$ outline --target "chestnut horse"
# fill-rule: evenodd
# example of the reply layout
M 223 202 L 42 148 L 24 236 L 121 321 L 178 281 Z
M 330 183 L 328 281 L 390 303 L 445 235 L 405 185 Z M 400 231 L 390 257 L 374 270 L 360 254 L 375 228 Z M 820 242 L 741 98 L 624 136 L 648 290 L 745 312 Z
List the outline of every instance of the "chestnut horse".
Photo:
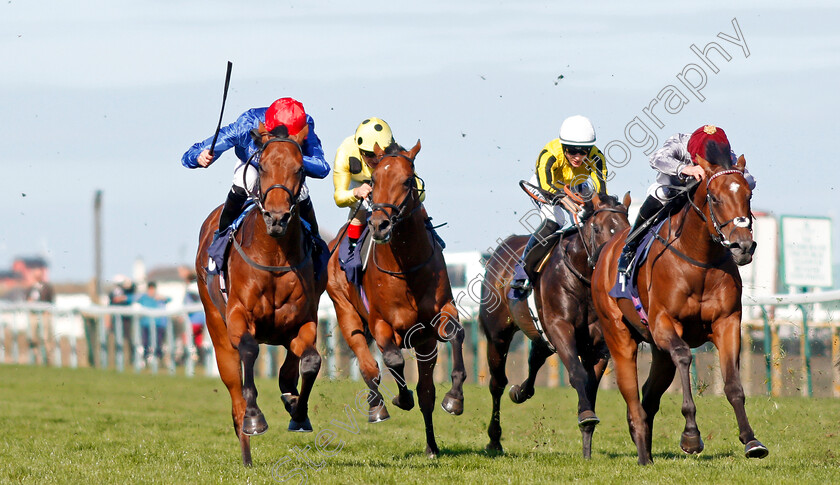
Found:
M 610 358 L 592 305 L 589 278 L 601 247 L 612 235 L 628 226 L 627 211 L 631 199 L 627 193 L 621 205 L 615 197 L 596 194 L 584 204 L 585 212 L 582 226 L 579 231 L 561 239 L 552 250 L 540 276 L 534 283 L 535 301 L 544 336 L 536 329 L 527 307 L 527 301 L 508 299 L 508 289 L 515 264 L 528 240 L 528 236 L 509 236 L 494 252 L 486 266 L 478 319 L 487 338 L 487 356 L 491 378 L 489 384 L 493 405 L 488 432 L 490 440 L 486 450 L 501 452 L 500 400 L 507 383 L 505 367 L 509 347 L 515 333 L 520 329 L 532 340 L 528 366 L 528 377 L 522 384 L 512 386 L 509 393 L 512 402 L 522 403 L 534 395 L 534 381 L 539 370 L 549 356 L 556 351 L 569 373 L 569 381 L 578 393 L 578 423 L 582 434 L 583 456 L 590 459 L 592 436 L 598 419 L 594 412 L 597 388 Z M 543 338 L 551 342 L 551 349 Z
M 244 466 L 251 466 L 250 436 L 264 433 L 269 427 L 256 402 L 257 392 L 254 382 L 254 366 L 259 350 L 258 343 L 286 346 L 288 352 L 279 373 L 279 383 L 284 404 L 291 417 L 289 431 L 312 431 L 308 416 L 308 399 L 322 360 L 315 346 L 318 301 L 326 286 L 325 274 L 315 281 L 311 252 L 306 241 L 297 209 L 297 199 L 303 183 L 302 155 L 300 146 L 308 131 L 307 127 L 293 137 L 272 135 L 261 123 L 252 135 L 260 148 L 258 192 L 250 195 L 258 206 L 245 217 L 233 243 L 228 260 L 225 284 L 229 295 L 226 303 L 222 297 L 219 278 L 206 272 L 207 254 L 222 208 L 213 211 L 203 223 L 196 263 L 200 297 L 205 309 L 208 330 L 213 342 L 220 375 L 231 396 L 234 430 L 240 442 Z M 299 394 L 296 387 L 299 377 L 302 382 Z
M 420 149 L 420 141 L 409 151 L 401 149 L 387 153 L 375 145 L 375 154 L 380 160 L 372 174 L 372 214 L 368 221 L 374 243 L 370 252 L 370 263 L 363 276 L 362 294 L 349 282 L 339 264 L 338 251 L 334 251 L 328 266 L 328 293 L 334 303 L 339 326 L 346 341 L 356 356 L 364 379 L 370 390 L 368 422 L 375 423 L 390 418 L 381 394 L 388 389 L 380 386 L 382 376 L 378 364 L 371 354 L 366 336 L 366 326 L 381 351 L 384 363 L 397 382 L 398 390 L 392 401 L 399 409 L 410 410 L 414 405 L 414 398 L 404 379 L 404 360 L 400 348 L 415 348 L 419 376 L 417 389 L 420 408 L 424 418 L 426 435 L 426 455 L 436 457 L 439 452 L 435 439 L 432 416 L 435 398 L 433 371 L 437 358 L 437 343 L 448 341 L 451 345 L 453 358 L 452 387 L 442 401 L 443 410 L 458 416 L 463 412 L 463 383 L 466 377 L 462 353 L 464 335 L 452 297 L 451 287 L 441 247 L 433 239 L 425 227 L 426 213 L 420 201 L 420 191 L 416 183 L 414 160 Z M 334 249 L 340 242 L 341 236 L 329 244 Z
M 681 450 L 690 454 L 702 452 L 704 446 L 695 420 L 696 408 L 692 396 L 689 372 L 692 359 L 691 349 L 711 341 L 718 349 L 726 396 L 734 410 L 746 456 L 762 458 L 768 454 L 767 448 L 756 439 L 745 412 L 745 397 L 740 378 L 739 361 L 742 310 L 741 301 L 742 284 L 737 266 L 750 263 L 755 246 L 752 235 L 750 205 L 751 191 L 744 176 L 745 161 L 742 155 L 733 167 L 728 154 L 717 154 L 710 162 L 697 156 L 697 163 L 705 170 L 704 179 L 689 196 L 686 206 L 661 227 L 646 260 L 638 269 L 639 296 L 649 318 L 644 323 L 628 299 L 616 299 L 608 295 L 617 277 L 617 261 L 628 231 L 623 231 L 607 243 L 595 269 L 592 280 L 593 299 L 615 367 L 617 383 L 627 405 L 627 418 L 631 436 L 637 447 L 639 464 L 652 464 L 651 447 L 653 422 L 662 397 L 678 371 L 683 393 L 682 411 L 686 422 L 680 442 Z M 649 376 L 643 388 L 640 402 L 636 365 L 638 346 L 642 340 L 651 344 L 652 360 Z

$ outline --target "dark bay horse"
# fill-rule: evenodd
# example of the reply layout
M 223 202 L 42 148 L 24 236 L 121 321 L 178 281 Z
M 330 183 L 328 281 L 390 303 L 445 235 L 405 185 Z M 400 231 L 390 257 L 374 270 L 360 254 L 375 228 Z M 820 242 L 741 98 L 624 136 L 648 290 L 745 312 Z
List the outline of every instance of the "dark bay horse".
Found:
M 207 326 L 214 345 L 220 375 L 231 396 L 234 429 L 241 445 L 243 464 L 251 466 L 250 436 L 264 433 L 269 427 L 256 402 L 257 392 L 254 382 L 254 366 L 259 350 L 258 343 L 286 346 L 288 352 L 279 373 L 279 383 L 284 404 L 291 417 L 289 431 L 312 431 L 308 416 L 308 399 L 322 360 L 315 346 L 318 301 L 326 286 L 325 274 L 315 281 L 312 260 L 297 208 L 297 200 L 303 181 L 302 155 L 300 145 L 308 132 L 306 128 L 293 137 L 272 135 L 262 123 L 253 135 L 260 149 L 258 193 L 251 194 L 257 206 L 246 217 L 237 233 L 228 259 L 225 286 L 229 290 L 227 303 L 221 295 L 219 277 L 207 274 L 208 249 L 221 212 L 221 206 L 213 211 L 202 225 L 196 264 L 199 291 L 207 319 Z M 300 394 L 297 389 L 299 377 L 301 381 Z
M 363 277 L 362 294 L 348 280 L 338 261 L 338 250 L 333 253 L 328 268 L 329 279 L 327 290 L 334 303 L 339 326 L 346 341 L 356 356 L 364 379 L 370 390 L 368 422 L 375 423 L 389 418 L 381 393 L 391 394 L 385 386 L 380 387 L 382 377 L 378 364 L 371 354 L 365 332 L 367 327 L 382 353 L 384 363 L 396 381 L 399 389 L 392 402 L 401 409 L 410 410 L 414 405 L 413 395 L 406 385 L 401 348 L 415 348 L 419 376 L 417 387 L 419 405 L 424 418 L 426 434 L 426 454 L 433 458 L 440 452 L 435 440 L 432 416 L 435 398 L 433 372 L 437 357 L 437 343 L 448 341 L 451 345 L 453 358 L 452 387 L 442 401 L 443 410 L 458 416 L 463 412 L 463 395 L 462 386 L 466 376 L 462 353 L 464 335 L 452 297 L 451 287 L 441 247 L 433 239 L 425 227 L 426 213 L 421 203 L 414 167 L 414 160 L 420 149 L 420 141 L 410 150 L 386 153 L 376 145 L 375 154 L 380 160 L 372 175 L 372 214 L 368 221 L 374 243 L 370 252 L 370 262 Z M 341 241 L 337 238 L 329 244 L 333 248 Z
M 704 181 L 699 183 L 683 209 L 671 217 L 660 230 L 647 258 L 639 269 L 638 284 L 640 297 L 648 316 L 647 323 L 643 322 L 630 301 L 609 296 L 617 275 L 617 261 L 628 231 L 617 234 L 605 247 L 595 269 L 592 280 L 593 299 L 614 364 L 618 386 L 627 404 L 627 418 L 631 436 L 637 447 L 639 464 L 652 464 L 651 447 L 653 422 L 662 397 L 678 371 L 683 393 L 682 411 L 686 421 L 680 442 L 681 450 L 690 454 L 702 452 L 704 446 L 695 420 L 696 408 L 692 397 L 689 372 L 692 356 L 690 349 L 711 341 L 718 349 L 726 396 L 733 408 L 747 457 L 764 458 L 769 452 L 756 438 L 745 413 L 745 397 L 740 378 L 739 365 L 742 285 L 737 266 L 750 263 L 755 246 L 752 236 L 750 207 L 751 191 L 744 176 L 745 161 L 742 155 L 733 167 L 728 154 L 721 154 L 709 162 L 697 156 L 697 162 L 705 171 Z M 652 363 L 640 402 L 636 363 L 639 342 L 651 343 Z
M 586 214 L 580 231 L 565 237 L 552 249 L 541 275 L 534 284 L 535 301 L 544 333 L 568 370 L 570 383 L 578 393 L 578 421 L 582 434 L 584 458 L 590 458 L 592 436 L 598 420 L 594 412 L 597 388 L 610 358 L 592 305 L 589 278 L 601 247 L 612 235 L 628 226 L 627 211 L 631 199 L 627 193 L 621 205 L 615 197 L 595 194 L 585 205 Z M 522 384 L 511 386 L 509 396 L 516 403 L 522 403 L 534 395 L 534 384 L 538 371 L 553 351 L 543 339 L 533 323 L 525 300 L 508 299 L 508 291 L 515 264 L 528 240 L 528 236 L 509 236 L 495 251 L 486 266 L 479 316 L 479 320 L 487 339 L 487 356 L 491 378 L 489 384 L 493 406 L 488 432 L 490 440 L 486 450 L 501 452 L 500 400 L 508 381 L 505 371 L 506 358 L 514 334 L 521 329 L 532 341 L 528 365 L 528 377 Z

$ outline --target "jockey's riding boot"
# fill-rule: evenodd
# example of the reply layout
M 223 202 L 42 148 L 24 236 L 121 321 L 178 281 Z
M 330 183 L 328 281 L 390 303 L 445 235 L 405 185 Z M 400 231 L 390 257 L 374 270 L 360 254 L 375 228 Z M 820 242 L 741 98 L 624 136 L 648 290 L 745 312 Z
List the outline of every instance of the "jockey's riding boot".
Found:
M 313 205 L 309 196 L 306 199 L 299 201 L 299 214 L 302 220 L 306 221 L 314 238 L 320 237 L 318 225 Z
M 431 221 L 432 219 L 431 217 L 427 217 L 424 221 L 424 224 L 427 230 L 430 232 L 434 239 L 442 249 L 445 249 L 446 245 L 442 238 L 440 237 Z
M 543 258 L 547 249 L 549 249 L 547 241 L 549 237 L 561 227 L 557 223 L 549 219 L 545 219 L 538 229 L 532 235 L 523 251 L 522 257 L 517 263 L 514 274 L 514 278 L 511 284 L 511 288 L 526 292 L 531 289 L 531 280 L 535 273 L 536 267 Z
M 214 234 L 214 241 L 218 238 L 220 233 L 224 232 L 237 218 L 240 214 L 244 206 L 248 199 L 248 195 L 245 190 L 237 186 L 233 186 L 227 197 L 224 207 L 220 216 L 219 228 Z
M 619 273 L 627 273 L 630 265 L 634 259 L 639 245 L 644 236 L 647 231 L 642 229 L 652 217 L 656 216 L 664 206 L 659 200 L 652 196 L 648 196 L 641 206 L 636 220 L 628 235 L 623 249 L 618 262 L 618 269 Z

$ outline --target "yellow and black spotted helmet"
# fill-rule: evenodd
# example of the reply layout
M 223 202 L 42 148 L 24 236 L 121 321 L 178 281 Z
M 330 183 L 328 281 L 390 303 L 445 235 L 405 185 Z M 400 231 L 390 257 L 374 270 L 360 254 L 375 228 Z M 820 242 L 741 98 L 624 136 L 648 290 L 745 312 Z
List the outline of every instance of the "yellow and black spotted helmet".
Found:
M 368 152 L 373 152 L 377 143 L 383 150 L 389 146 L 393 141 L 393 136 L 389 125 L 383 119 L 372 117 L 361 122 L 357 128 L 354 138 L 359 149 Z

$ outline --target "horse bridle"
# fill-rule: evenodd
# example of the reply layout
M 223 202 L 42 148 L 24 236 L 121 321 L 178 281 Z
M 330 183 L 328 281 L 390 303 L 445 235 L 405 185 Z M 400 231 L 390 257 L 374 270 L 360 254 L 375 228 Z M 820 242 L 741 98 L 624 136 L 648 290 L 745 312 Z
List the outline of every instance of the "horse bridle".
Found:
M 246 179 L 247 165 L 252 165 L 252 159 L 257 159 L 257 167 L 259 170 L 262 154 L 271 143 L 280 142 L 293 144 L 303 156 L 303 150 L 299 143 L 293 139 L 275 136 L 270 138 L 256 151 L 251 156 L 246 163 L 246 167 L 243 171 L 243 186 L 248 194 L 248 198 L 253 201 L 263 215 L 268 215 L 268 211 L 264 208 L 264 203 L 271 190 L 278 189 L 284 190 L 290 196 L 290 206 L 289 213 L 292 214 L 296 209 L 298 205 L 298 198 L 303 185 L 303 180 L 301 180 L 296 193 L 283 184 L 274 184 L 269 187 L 263 192 L 258 178 L 254 191 L 248 190 Z
M 370 196 L 371 204 L 370 202 L 371 212 L 375 212 L 380 211 L 384 213 L 393 227 L 409 217 L 422 205 L 418 203 L 409 213 L 403 213 L 407 208 L 410 198 L 413 193 L 413 189 L 417 189 L 418 195 L 421 190 L 425 190 L 425 183 L 423 183 L 423 189 L 418 188 L 416 180 L 420 177 L 413 173 L 412 181 L 412 185 L 410 189 L 399 205 L 387 203 L 372 203 L 372 190 Z M 379 159 L 380 164 L 382 159 L 389 157 L 403 158 L 413 164 L 413 160 L 406 156 L 401 154 L 387 155 Z M 394 212 L 390 214 L 384 209 L 390 209 Z M 373 186 L 373 180 L 370 185 Z
M 407 219 L 422 206 L 419 202 L 419 193 L 425 190 L 425 182 L 416 173 L 412 173 L 412 181 L 411 186 L 408 192 L 401 202 L 397 205 L 386 203 L 372 203 L 372 190 L 369 196 L 370 201 L 371 213 L 379 211 L 384 213 L 390 222 L 392 230 L 401 222 Z M 373 252 L 372 259 L 374 264 L 379 271 L 394 276 L 401 276 L 412 273 L 422 268 L 428 264 L 434 256 L 435 252 L 435 242 L 432 240 L 430 256 L 422 262 L 403 271 L 393 271 L 387 270 L 381 267 L 376 260 L 375 251 Z M 418 195 L 418 200 L 414 208 L 406 213 L 407 207 L 416 188 Z M 402 154 L 396 154 L 392 155 L 386 155 L 380 158 L 377 165 L 385 158 L 392 157 L 405 159 L 413 165 L 413 160 Z M 417 185 L 417 179 L 420 179 L 424 189 L 420 189 Z M 386 209 L 393 211 L 389 214 Z M 370 181 L 373 187 L 374 182 Z
M 723 233 L 723 228 L 730 224 L 734 226 L 729 233 L 731 235 L 736 228 L 746 228 L 752 231 L 752 215 L 735 217 L 721 224 L 714 211 L 711 196 L 708 190 L 711 181 L 720 176 L 732 174 L 738 174 L 744 177 L 743 172 L 733 169 L 718 171 L 709 177 L 706 182 L 706 199 L 709 210 L 709 215 L 716 233 L 711 239 L 720 244 L 725 248 L 729 249 L 732 245 L 731 241 Z M 701 217 L 704 222 L 707 222 L 705 215 L 701 209 L 696 205 L 691 197 L 688 197 L 689 202 Z
M 587 254 L 587 263 L 590 268 L 594 268 L 597 261 L 598 249 L 595 243 L 595 234 L 590 225 L 589 236 L 589 246 L 587 246 L 585 239 L 581 233 L 581 243 Z M 584 227 L 596 214 L 603 212 L 612 212 L 627 215 L 627 211 L 613 207 L 602 207 L 590 213 L 586 213 L 582 221 Z M 564 252 L 564 261 L 566 265 L 576 276 L 587 284 L 591 284 L 591 282 L 572 266 L 568 259 L 568 255 Z

